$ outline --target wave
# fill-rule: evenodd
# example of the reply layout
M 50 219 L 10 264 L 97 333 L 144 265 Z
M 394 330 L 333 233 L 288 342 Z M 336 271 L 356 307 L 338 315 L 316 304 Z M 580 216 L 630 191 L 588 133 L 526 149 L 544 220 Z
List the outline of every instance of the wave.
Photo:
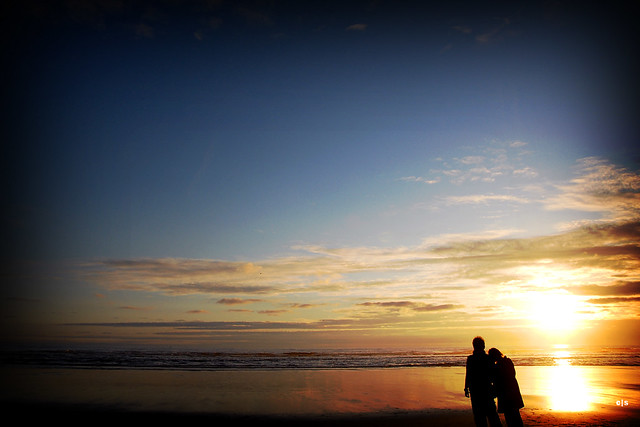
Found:
M 38 350 L 4 351 L 1 356 L 3 365 L 13 365 L 66 368 L 118 369 L 222 370 L 227 369 L 364 369 L 416 367 L 448 367 L 465 366 L 468 351 L 457 350 L 439 351 L 377 351 L 373 350 L 351 351 L 293 351 L 271 352 L 213 352 L 189 351 L 109 350 Z M 521 351 L 509 356 L 517 366 L 552 366 L 556 365 L 599 366 L 640 366 L 640 349 L 626 348 L 589 351 L 558 352 L 554 351 Z

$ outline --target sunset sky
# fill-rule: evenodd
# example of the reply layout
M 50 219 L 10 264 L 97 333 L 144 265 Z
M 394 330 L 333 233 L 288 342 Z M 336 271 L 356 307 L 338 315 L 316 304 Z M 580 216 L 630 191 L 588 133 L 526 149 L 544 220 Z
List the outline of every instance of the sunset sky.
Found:
M 3 341 L 42 344 L 164 345 L 219 349 L 404 347 L 468 345 L 475 334 L 502 348 L 536 345 L 640 345 L 640 156 L 637 122 L 637 26 L 621 1 L 589 6 L 579 2 L 508 2 L 470 6 L 466 2 L 334 1 L 135 1 L 11 1 L 1 7 L 9 23 L 3 30 L 4 141 L 2 151 L 3 249 L 2 307 Z

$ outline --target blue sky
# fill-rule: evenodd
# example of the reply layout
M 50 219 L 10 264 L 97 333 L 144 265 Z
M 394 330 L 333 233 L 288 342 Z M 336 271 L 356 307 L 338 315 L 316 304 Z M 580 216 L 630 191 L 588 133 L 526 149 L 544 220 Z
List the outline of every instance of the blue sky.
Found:
M 441 330 L 458 327 L 453 318 L 469 318 L 488 334 L 504 329 L 502 319 L 515 320 L 530 329 L 535 309 L 518 304 L 536 286 L 561 301 L 567 293 L 576 301 L 579 321 L 637 321 L 636 274 L 613 263 L 584 277 L 583 267 L 541 255 L 528 265 L 564 265 L 554 275 L 577 286 L 567 291 L 567 282 L 541 285 L 534 274 L 453 263 L 442 271 L 415 267 L 461 245 L 468 249 L 499 245 L 538 246 L 540 240 L 589 235 L 584 227 L 628 227 L 637 225 L 638 165 L 637 134 L 633 117 L 636 88 L 630 26 L 622 4 L 579 8 L 570 3 L 511 3 L 477 7 L 461 4 L 418 6 L 410 2 L 327 2 L 191 2 L 84 3 L 30 2 L 9 8 L 17 24 L 8 30 L 12 44 L 4 52 L 15 64 L 4 72 L 15 85 L 8 89 L 10 108 L 6 170 L 5 259 L 14 266 L 3 292 L 8 309 L 5 323 L 46 324 L 53 329 L 37 339 L 89 341 L 100 340 L 89 329 L 144 322 L 149 329 L 187 322 L 267 322 L 275 329 L 285 321 L 316 331 L 314 322 L 356 323 L 373 336 L 386 327 L 396 328 L 388 343 L 410 343 L 422 326 L 438 330 L 438 342 L 448 342 Z M 609 286 L 609 295 L 627 299 L 597 306 L 578 290 L 588 286 Z M 220 345 L 265 345 L 257 330 L 248 338 L 225 338 Z M 623 245 L 636 263 L 634 234 L 607 245 Z M 521 296 L 493 305 L 492 290 Z M 467 289 L 483 290 L 472 303 L 463 297 Z M 140 343 L 171 333 L 154 331 Z M 497 322 L 485 327 L 483 309 Z M 348 328 L 338 330 L 356 347 Z M 110 340 L 130 340 L 109 330 Z M 500 252 L 505 265 L 516 255 Z M 520 269 L 528 255 L 519 251 Z M 302 332 L 299 345 L 311 345 Z

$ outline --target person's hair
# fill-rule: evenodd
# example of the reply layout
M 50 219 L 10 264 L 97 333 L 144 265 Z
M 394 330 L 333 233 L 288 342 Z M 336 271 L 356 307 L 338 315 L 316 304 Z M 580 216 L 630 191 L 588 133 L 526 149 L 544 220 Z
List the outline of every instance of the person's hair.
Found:
M 485 346 L 485 342 L 483 338 L 480 336 L 478 336 L 474 338 L 472 342 L 474 349 L 479 350 L 484 350 Z
M 496 348 L 491 348 L 490 350 L 489 348 L 488 354 L 491 358 L 496 359 L 498 359 L 502 357 L 504 355 Z

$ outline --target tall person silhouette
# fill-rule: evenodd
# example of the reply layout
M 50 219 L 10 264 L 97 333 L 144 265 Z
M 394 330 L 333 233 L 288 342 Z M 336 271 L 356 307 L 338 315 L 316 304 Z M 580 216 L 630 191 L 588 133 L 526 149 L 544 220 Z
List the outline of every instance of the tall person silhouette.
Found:
M 478 336 L 473 339 L 473 353 L 467 359 L 466 365 L 465 386 L 465 396 L 470 398 L 475 423 L 477 427 L 485 427 L 489 425 L 493 427 L 501 426 L 494 399 L 493 380 L 493 364 L 489 357 L 485 351 L 485 343 L 483 338 Z

